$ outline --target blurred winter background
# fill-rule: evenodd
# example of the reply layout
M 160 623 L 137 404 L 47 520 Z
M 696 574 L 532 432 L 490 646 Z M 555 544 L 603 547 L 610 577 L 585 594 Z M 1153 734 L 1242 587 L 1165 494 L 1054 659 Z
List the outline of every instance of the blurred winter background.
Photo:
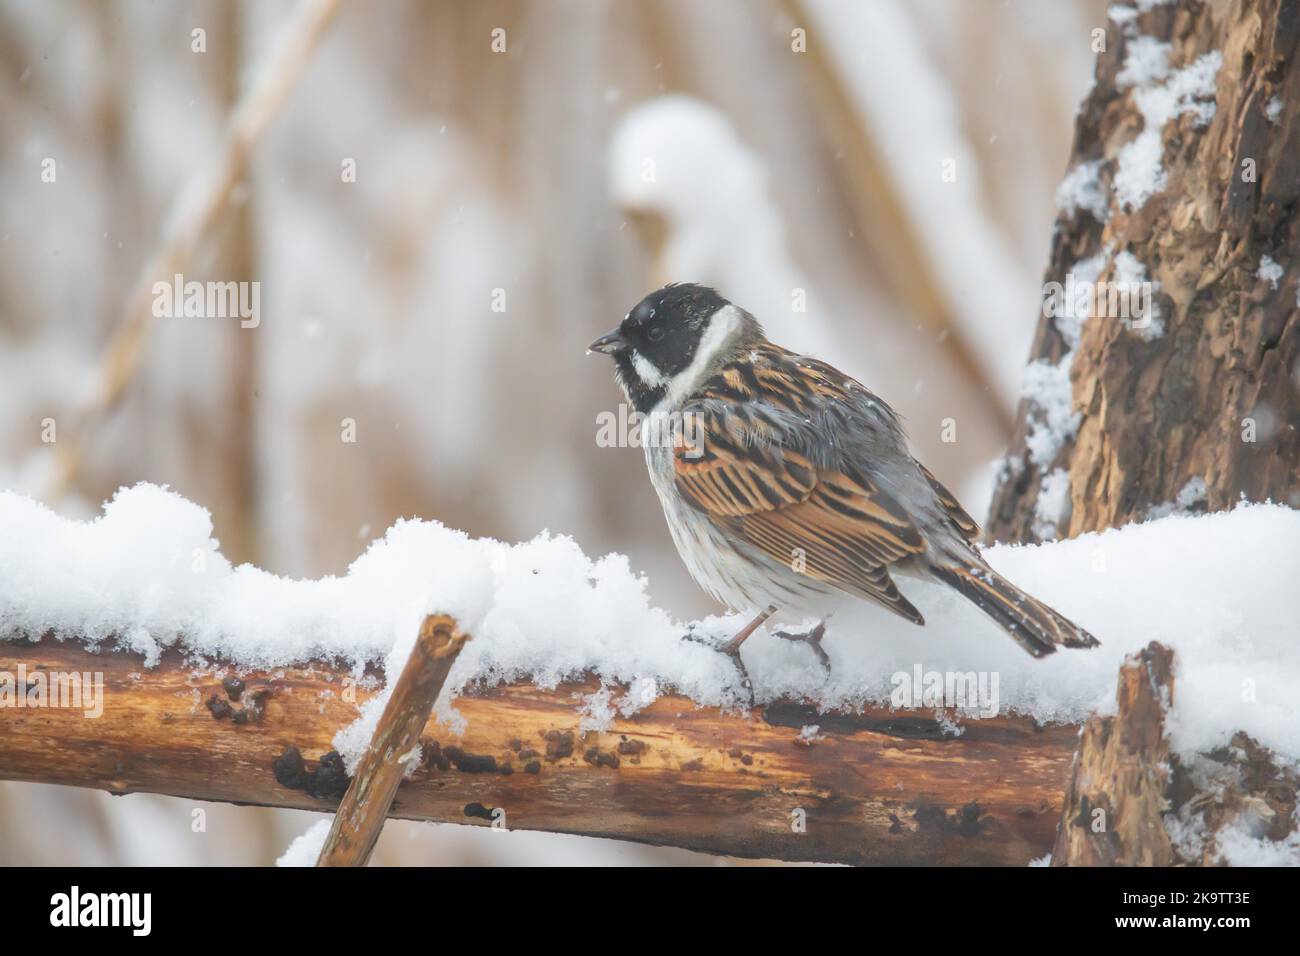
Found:
M 186 280 L 260 282 L 260 326 L 229 319 L 141 318 L 127 307 L 144 274 L 225 148 L 228 120 L 297 15 L 288 0 L 0 0 L 0 486 L 18 488 L 69 514 L 90 515 L 120 484 L 164 482 L 211 510 L 224 553 L 286 575 L 338 574 L 399 515 L 422 515 L 479 534 L 517 541 L 546 528 L 572 533 L 590 555 L 618 549 L 648 574 L 653 599 L 684 619 L 714 610 L 679 565 L 636 449 L 597 447 L 596 416 L 619 402 L 608 364 L 583 352 L 646 292 L 669 279 L 708 282 L 761 318 L 775 340 L 825 356 L 878 390 L 906 416 L 918 455 L 979 514 L 1007 436 L 1040 299 L 1039 288 L 1076 105 L 1092 80 L 1091 31 L 1105 22 L 1101 0 L 446 0 L 340 4 L 184 267 Z M 271 863 L 316 815 L 207 804 L 206 832 L 191 831 L 192 801 L 0 783 L 0 863 Z M 429 824 L 389 824 L 376 863 L 681 863 L 710 858 L 605 841 Z M 54 447 L 41 441 L 47 418 L 62 428 Z M 357 442 L 341 442 L 341 420 L 356 420 Z M 957 442 L 941 441 L 943 419 L 957 421 Z M 121 400 L 103 402 L 106 380 Z

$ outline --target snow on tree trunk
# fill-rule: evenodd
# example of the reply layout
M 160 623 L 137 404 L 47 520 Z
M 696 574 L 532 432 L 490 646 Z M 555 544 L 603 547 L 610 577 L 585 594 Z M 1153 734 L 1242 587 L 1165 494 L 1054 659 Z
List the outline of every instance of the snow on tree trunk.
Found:
M 1098 55 L 1094 87 L 1081 106 L 1069 170 L 1058 194 L 1059 211 L 1046 278 L 1044 314 L 1036 334 L 1015 436 L 994 497 L 986 532 L 991 541 L 1035 541 L 1107 528 L 1176 510 L 1221 510 L 1243 497 L 1300 505 L 1300 261 L 1297 257 L 1300 199 L 1300 4 L 1284 0 L 1248 0 L 1211 4 L 1190 1 L 1145 9 L 1112 6 L 1104 50 Z
M 1300 506 L 1300 220 L 1300 5 L 1290 0 L 1239 0 L 1216 4 L 1184 2 L 1112 7 L 1092 89 L 1080 108 L 1070 166 L 1058 192 L 1058 215 L 1044 288 L 1044 309 L 1031 353 L 1013 442 L 995 492 L 985 533 L 991 540 L 1019 542 L 1067 537 L 1172 513 L 1230 509 L 1241 497 Z M 1275 862 L 1291 858 L 1300 842 L 1295 821 L 1295 776 L 1246 734 L 1238 733 L 1227 748 L 1183 758 L 1171 753 L 1154 691 L 1172 694 L 1172 660 L 1155 645 L 1121 675 L 1119 716 L 1090 721 L 1081 743 L 1052 862 L 1057 865 Z M 1226 683 L 1223 694 L 1251 692 Z

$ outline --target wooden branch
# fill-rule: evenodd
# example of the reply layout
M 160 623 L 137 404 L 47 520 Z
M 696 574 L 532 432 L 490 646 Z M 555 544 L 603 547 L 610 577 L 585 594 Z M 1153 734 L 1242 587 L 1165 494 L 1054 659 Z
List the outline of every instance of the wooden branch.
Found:
M 1051 849 L 1078 730 L 1071 726 L 1036 727 L 1029 719 L 1004 717 L 966 722 L 963 735 L 948 737 L 932 713 L 869 708 L 858 714 L 820 714 L 795 702 L 776 703 L 748 716 L 722 713 L 671 694 L 599 731 L 580 729 L 579 696 L 600 687 L 592 678 L 547 690 L 521 683 L 495 687 L 454 702 L 465 723 L 462 735 L 432 721 L 425 727 L 423 764 L 396 790 L 392 816 L 616 838 L 730 855 L 865 864 L 1023 864 Z M 0 669 L 103 673 L 103 715 L 93 720 L 73 709 L 0 708 L 0 778 L 100 788 L 114 793 L 153 792 L 206 800 L 332 811 L 349 784 L 331 740 L 376 690 L 351 684 L 346 671 L 323 663 L 235 674 L 228 668 L 191 666 L 173 649 L 152 669 L 128 652 L 89 653 L 80 643 L 45 639 L 32 644 L 0 643 Z M 813 723 L 821 728 L 811 742 L 800 730 Z
M 408 770 L 408 761 L 421 753 L 419 740 L 451 668 L 467 639 L 449 616 L 433 614 L 425 619 L 410 655 L 377 724 L 367 753 L 363 756 L 337 812 L 318 859 L 317 866 L 364 866 L 372 853 L 400 783 Z

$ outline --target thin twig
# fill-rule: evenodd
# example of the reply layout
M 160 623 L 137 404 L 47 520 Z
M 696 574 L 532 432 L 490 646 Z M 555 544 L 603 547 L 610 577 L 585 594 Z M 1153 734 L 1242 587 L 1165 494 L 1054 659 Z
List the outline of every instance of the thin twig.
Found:
M 101 361 L 100 380 L 85 406 L 73 412 L 73 425 L 58 444 L 59 460 L 54 483 L 54 498 L 67 493 L 83 461 L 86 433 L 118 405 L 140 365 L 146 334 L 153 324 L 153 285 L 183 272 L 225 208 L 233 189 L 245 176 L 252 151 L 298 80 L 338 9 L 342 0 L 303 0 L 281 34 L 259 75 L 232 115 L 223 149 L 212 164 L 189 180 L 173 202 L 164 239 L 143 270 L 127 302 L 123 321 L 118 325 Z
M 408 769 L 408 756 L 413 753 L 451 668 L 468 637 L 458 630 L 455 620 L 444 615 L 433 615 L 425 619 L 414 647 L 377 724 L 372 740 L 338 809 L 316 866 L 364 866 L 372 853 L 397 790 Z

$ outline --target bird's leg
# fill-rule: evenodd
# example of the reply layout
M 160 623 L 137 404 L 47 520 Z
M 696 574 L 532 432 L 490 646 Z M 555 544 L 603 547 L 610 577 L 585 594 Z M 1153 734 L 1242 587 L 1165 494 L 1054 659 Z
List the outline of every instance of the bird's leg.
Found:
M 778 609 L 773 605 L 769 605 L 765 610 L 761 612 L 738 632 L 735 636 L 722 647 L 722 652 L 739 659 L 739 650 L 744 641 Z
M 740 648 L 744 641 L 768 619 L 778 609 L 774 606 L 769 606 L 741 629 L 735 636 L 716 649 L 732 658 L 741 678 L 741 685 L 747 693 L 750 706 L 754 704 L 752 683 L 740 654 Z M 686 639 L 699 643 L 705 643 L 693 634 L 687 634 Z
M 754 696 L 752 682 L 745 665 L 740 655 L 740 648 L 744 641 L 768 619 L 778 609 L 774 606 L 769 606 L 746 625 L 730 640 L 720 648 L 722 652 L 733 658 L 736 667 L 741 677 L 741 685 L 746 692 L 750 706 L 754 706 Z
M 825 630 L 826 623 L 824 619 L 809 631 L 798 633 L 792 633 L 784 631 L 773 631 L 774 636 L 791 641 L 807 643 L 811 648 L 828 674 L 831 670 L 831 662 L 821 643 Z

